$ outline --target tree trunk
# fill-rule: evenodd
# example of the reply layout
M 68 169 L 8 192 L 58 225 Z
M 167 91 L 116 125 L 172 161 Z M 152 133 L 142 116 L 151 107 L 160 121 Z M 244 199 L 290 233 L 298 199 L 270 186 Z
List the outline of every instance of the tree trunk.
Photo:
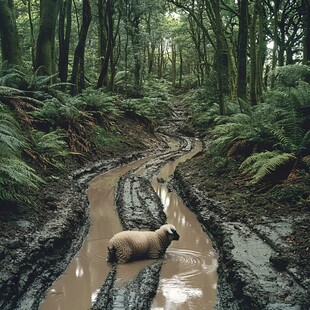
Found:
M 171 49 L 171 56 L 172 72 L 172 78 L 171 76 L 172 80 L 172 87 L 175 88 L 176 84 L 176 63 L 177 53 L 175 45 L 172 44 Z
M 222 46 L 222 31 L 221 26 L 220 5 L 220 0 L 216 0 L 214 9 L 215 13 L 216 25 L 216 33 L 217 55 L 217 72 L 218 86 L 218 90 L 219 110 L 219 114 L 224 116 L 225 112 L 223 93 L 223 76 L 222 67 L 223 69 L 222 62 L 223 49 Z
M 71 22 L 72 0 L 65 0 L 61 5 L 59 19 L 59 62 L 58 67 L 59 75 L 61 82 L 67 82 L 68 76 L 69 53 L 70 38 L 71 30 Z
M 255 1 L 254 10 L 249 28 L 250 30 L 250 34 L 249 38 L 250 44 L 250 58 L 251 62 L 250 69 L 250 99 L 251 105 L 256 105 L 257 103 L 256 90 L 256 78 L 257 76 L 256 71 L 257 67 L 256 62 L 256 31 L 257 11 L 257 0 Z
M 30 36 L 31 52 L 31 56 L 33 67 L 35 63 L 35 45 L 34 28 L 32 16 L 31 7 L 31 0 L 28 0 L 27 3 L 27 8 L 29 21 L 30 31 Z
M 304 12 L 303 16 L 304 30 L 304 40 L 303 59 L 303 63 L 309 65 L 310 65 L 310 4 L 309 0 L 302 0 Z
M 262 4 L 258 3 L 258 11 L 259 9 L 258 17 L 259 19 L 258 42 L 257 57 L 256 55 L 257 61 L 257 72 L 256 70 L 257 76 L 257 97 L 260 102 L 262 100 L 263 90 L 263 85 L 264 87 L 263 80 L 263 70 L 266 52 L 266 43 L 264 35 L 264 27 L 263 29 L 264 23 L 264 17 Z
M 22 62 L 20 49 L 18 32 L 16 22 L 16 18 L 15 16 L 13 0 L 2 0 L 0 3 L 0 31 L 1 43 L 2 61 L 6 61 L 12 65 L 21 65 Z
M 179 49 L 179 56 L 180 60 L 179 71 L 179 82 L 178 84 L 180 85 L 178 85 L 180 89 L 182 87 L 183 71 L 183 58 L 182 49 Z
M 41 0 L 40 5 L 40 24 L 38 37 L 37 42 L 36 54 L 35 69 L 41 75 L 52 75 L 55 71 L 55 32 L 56 22 L 59 11 L 59 0 Z
M 274 42 L 272 58 L 271 77 L 271 89 L 273 89 L 275 84 L 275 69 L 277 64 L 277 60 L 278 40 L 278 16 L 279 4 L 280 0 L 275 0 L 274 3 L 274 16 L 273 35 L 273 42 Z
M 91 13 L 91 9 L 89 0 L 83 0 L 83 16 L 82 23 L 80 31 L 79 39 L 74 55 L 74 59 L 72 71 L 71 82 L 73 84 L 71 87 L 71 94 L 74 95 L 81 92 L 85 87 L 84 63 L 85 47 L 86 40 L 89 27 L 92 17 Z
M 237 96 L 243 100 L 247 102 L 247 52 L 248 30 L 248 21 L 247 23 L 248 15 L 248 0 L 239 0 L 239 28 L 238 57 L 237 55 L 238 61 L 238 66 L 237 89 Z
M 97 88 L 104 87 L 102 86 L 107 85 L 107 81 L 108 71 L 110 59 L 112 57 L 113 45 L 113 11 L 112 4 L 111 0 L 107 0 L 106 2 L 106 6 L 105 15 L 107 18 L 107 47 L 105 52 L 105 56 L 103 60 L 101 71 L 97 84 Z

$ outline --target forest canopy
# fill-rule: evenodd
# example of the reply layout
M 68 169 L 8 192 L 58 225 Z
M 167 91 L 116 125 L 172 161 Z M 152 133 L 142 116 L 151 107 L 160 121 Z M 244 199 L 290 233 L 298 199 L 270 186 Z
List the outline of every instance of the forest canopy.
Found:
M 191 104 L 191 125 L 196 130 L 205 131 L 209 129 L 214 141 L 211 151 L 220 156 L 249 153 L 241 164 L 241 168 L 253 176 L 252 182 L 259 182 L 272 172 L 286 164 L 288 172 L 299 162 L 309 168 L 309 119 L 310 5 L 309 0 L 237 0 L 162 0 L 156 1 L 140 0 L 0 0 L 1 65 L 0 69 L 1 165 L 8 159 L 9 163 L 0 167 L 0 199 L 20 198 L 17 188 L 26 182 L 32 189 L 42 181 L 24 161 L 23 157 L 38 158 L 46 166 L 62 167 L 60 158 L 68 155 L 91 152 L 92 146 L 99 143 L 95 138 L 91 141 L 85 138 L 90 135 L 106 137 L 100 143 L 110 142 L 109 132 L 113 131 L 109 120 L 110 116 L 121 118 L 129 109 L 153 122 L 168 114 L 167 102 L 170 94 L 188 94 L 185 99 Z M 8 196 L 8 187 L 13 194 Z M 22 175 L 17 175 L 18 168 Z

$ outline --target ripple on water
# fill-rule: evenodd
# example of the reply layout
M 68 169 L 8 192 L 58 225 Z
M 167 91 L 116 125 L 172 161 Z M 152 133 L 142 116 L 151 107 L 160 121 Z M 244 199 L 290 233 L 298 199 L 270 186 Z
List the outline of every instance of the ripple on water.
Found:
M 165 260 L 164 268 L 166 268 L 164 278 L 162 275 L 158 288 L 159 298 L 153 305 L 152 310 L 163 309 L 201 309 L 202 304 L 205 309 L 212 309 L 206 304 L 209 302 L 208 298 L 204 296 L 207 291 L 215 291 L 217 287 L 212 285 L 210 279 L 213 277 L 217 267 L 217 260 L 213 251 L 210 251 L 208 255 L 206 255 L 198 251 L 187 249 L 170 248 L 167 252 L 167 256 Z

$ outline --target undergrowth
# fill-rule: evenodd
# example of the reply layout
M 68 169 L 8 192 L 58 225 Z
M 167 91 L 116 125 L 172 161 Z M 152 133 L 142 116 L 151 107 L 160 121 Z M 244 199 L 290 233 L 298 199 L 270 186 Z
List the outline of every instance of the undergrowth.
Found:
M 144 96 L 137 98 L 124 97 L 119 94 L 111 93 L 101 90 L 88 89 L 78 96 L 73 97 L 60 89 L 66 89 L 66 85 L 58 83 L 55 76 L 38 76 L 37 72 L 29 73 L 23 68 L 7 66 L 4 62 L 0 68 L 0 160 L 0 204 L 15 203 L 33 203 L 31 192 L 36 190 L 43 181 L 44 172 L 51 169 L 65 169 L 65 164 L 73 157 L 77 160 L 82 160 L 87 155 L 113 149 L 118 151 L 128 148 L 127 133 L 122 131 L 118 124 L 129 115 L 132 120 L 143 122 L 148 131 L 153 130 L 157 123 L 171 112 L 168 102 L 170 96 L 168 92 L 170 88 L 169 84 L 159 80 L 151 81 L 145 85 Z M 120 85 L 123 81 L 121 76 L 119 80 Z

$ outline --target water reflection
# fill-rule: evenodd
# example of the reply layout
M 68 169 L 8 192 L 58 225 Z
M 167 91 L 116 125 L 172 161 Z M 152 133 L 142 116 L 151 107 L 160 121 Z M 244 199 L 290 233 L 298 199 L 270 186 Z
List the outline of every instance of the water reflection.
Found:
M 192 156 L 192 153 L 181 158 L 175 162 L 169 163 L 153 181 L 152 184 L 155 190 L 161 199 L 169 222 L 175 225 L 180 236 L 180 240 L 176 243 L 172 244 L 173 248 L 168 248 L 166 261 L 161 270 L 161 278 L 157 292 L 152 305 L 152 310 L 180 310 L 203 309 L 209 310 L 214 309 L 216 301 L 217 265 L 217 259 L 209 239 L 206 235 L 196 217 L 190 210 L 185 207 L 181 199 L 172 192 L 167 191 L 167 185 L 157 181 L 157 179 L 162 179 L 167 180 L 174 171 L 177 164 Z M 197 149 L 192 152 L 197 152 Z
M 217 278 L 216 273 L 217 261 L 210 242 L 193 213 L 188 210 L 177 196 L 167 190 L 167 186 L 154 180 L 153 184 L 155 191 L 161 198 L 169 222 L 176 226 L 181 238 L 169 248 L 161 270 L 161 278 L 157 294 L 152 305 L 152 309 L 176 310 L 205 309 L 213 309 L 215 304 Z M 108 241 L 114 234 L 122 229 L 115 211 L 114 200 L 114 190 L 115 184 L 119 177 L 133 167 L 137 167 L 149 158 L 128 165 L 111 171 L 94 179 L 88 189 L 88 195 L 91 207 L 90 212 L 92 224 L 89 234 L 77 256 L 72 261 L 65 273 L 60 277 L 48 291 L 47 296 L 39 309 L 43 310 L 84 310 L 89 309 L 95 300 L 101 285 L 112 268 L 106 263 Z M 153 263 L 151 259 L 118 266 L 118 285 L 120 286 L 132 279 L 141 269 Z M 173 172 L 177 163 L 191 157 L 193 153 L 182 157 L 180 160 L 168 164 L 157 177 L 166 180 Z

